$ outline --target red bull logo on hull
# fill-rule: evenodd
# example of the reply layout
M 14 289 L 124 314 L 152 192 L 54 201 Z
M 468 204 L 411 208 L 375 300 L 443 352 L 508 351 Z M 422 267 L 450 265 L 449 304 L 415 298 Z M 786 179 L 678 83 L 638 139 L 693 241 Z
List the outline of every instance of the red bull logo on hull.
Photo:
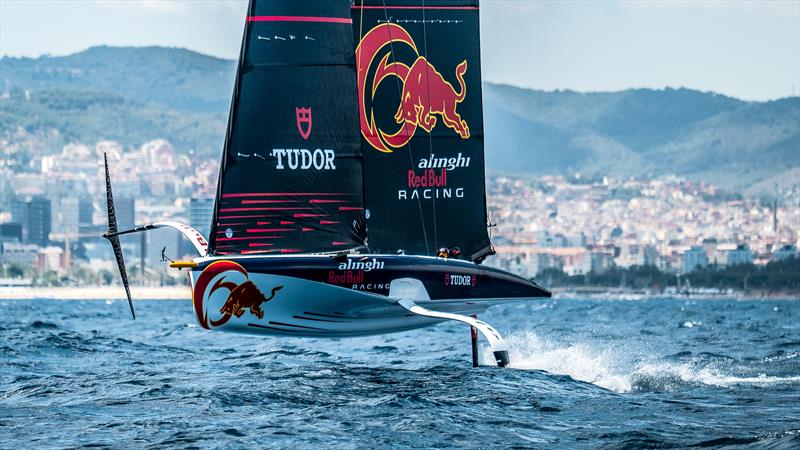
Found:
M 457 106 L 465 99 L 467 90 L 464 76 L 467 70 L 467 61 L 463 60 L 455 69 L 455 77 L 459 86 L 458 91 L 425 56 L 420 56 L 415 43 L 408 32 L 402 27 L 393 23 L 383 23 L 370 30 L 363 38 L 356 49 L 356 59 L 358 70 L 359 107 L 361 130 L 364 137 L 374 148 L 382 152 L 390 153 L 408 143 L 413 137 L 418 127 L 428 132 L 432 131 L 439 121 L 459 135 L 463 139 L 468 139 L 470 135 L 469 126 L 457 111 Z M 374 112 L 366 105 L 373 100 L 379 85 L 387 78 L 392 76 L 397 77 L 403 85 L 400 102 L 393 118 L 401 128 L 391 133 L 385 132 L 376 125 Z M 386 53 L 378 63 L 369 92 L 367 87 L 368 72 L 373 62 L 384 47 L 401 44 L 410 47 L 417 56 L 410 66 L 401 61 L 395 61 L 393 52 Z
M 244 267 L 233 261 L 223 260 L 213 262 L 206 267 L 199 276 L 193 289 L 193 305 L 198 323 L 204 328 L 209 329 L 221 326 L 228 322 L 232 317 L 241 318 L 246 312 L 258 319 L 264 319 L 263 304 L 269 302 L 284 286 L 273 286 L 268 297 L 250 280 L 247 272 Z

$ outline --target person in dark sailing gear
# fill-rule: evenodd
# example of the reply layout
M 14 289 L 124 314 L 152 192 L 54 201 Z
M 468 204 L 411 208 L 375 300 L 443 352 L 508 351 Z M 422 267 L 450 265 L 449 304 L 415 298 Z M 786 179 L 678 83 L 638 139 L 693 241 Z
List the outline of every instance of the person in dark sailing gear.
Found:
M 451 247 L 449 250 L 449 256 L 452 258 L 459 258 L 461 255 L 461 251 L 459 247 Z

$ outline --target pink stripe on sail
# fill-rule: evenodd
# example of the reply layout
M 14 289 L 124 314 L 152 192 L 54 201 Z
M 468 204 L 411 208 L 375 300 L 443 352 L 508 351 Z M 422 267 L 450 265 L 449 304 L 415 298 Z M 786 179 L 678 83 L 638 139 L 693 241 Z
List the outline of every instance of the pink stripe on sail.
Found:
M 363 210 L 363 208 L 359 207 L 345 207 L 343 206 L 338 208 L 339 211 L 352 211 Z
M 270 222 L 266 222 L 258 221 L 257 220 L 256 225 L 269 225 L 272 223 Z
M 280 221 L 280 225 L 285 225 L 294 224 L 297 222 L 282 220 Z
M 344 242 L 333 241 L 332 244 L 332 245 L 336 246 L 347 245 L 350 243 Z
M 274 251 L 270 249 L 266 249 L 268 250 L 243 250 L 242 249 L 241 254 L 247 254 L 266 253 L 270 253 Z
M 220 216 L 217 218 L 221 220 L 224 219 L 237 219 L 246 218 L 253 219 L 260 218 L 275 217 L 279 217 L 275 215 L 235 215 L 233 216 Z
M 248 246 L 251 247 L 259 247 L 270 246 L 274 246 L 274 243 L 249 243 Z
M 303 213 L 293 214 L 294 219 L 295 218 L 314 217 L 324 217 L 328 215 L 326 214 L 311 214 Z
M 350 7 L 353 9 L 384 9 L 391 10 L 389 9 L 402 10 L 479 10 L 479 7 L 475 6 L 393 6 L 359 5 L 355 5 Z
M 347 203 L 350 201 L 348 200 L 337 200 L 317 199 L 313 199 L 309 200 L 309 203 Z
M 343 196 L 352 195 L 354 194 L 342 193 L 313 193 L 291 192 L 283 192 L 281 193 L 246 193 L 224 194 L 221 196 L 224 198 L 250 197 L 269 196 L 330 196 L 341 195 Z
M 319 224 L 320 223 L 322 225 L 327 225 L 338 224 L 341 222 L 336 221 L 320 220 Z
M 250 207 L 248 208 L 227 208 L 218 210 L 221 212 L 232 212 L 255 211 L 261 211 L 284 210 L 312 210 L 316 208 L 308 207 L 266 207 L 256 208 Z
M 327 17 L 307 16 L 247 16 L 247 22 L 305 22 L 328 23 L 352 24 L 352 18 Z
M 278 203 L 296 203 L 300 201 L 298 200 L 242 200 L 241 203 L 244 204 L 257 204 Z
M 249 228 L 245 231 L 249 233 L 270 232 L 294 231 L 293 229 L 289 228 Z
M 303 227 L 302 230 L 302 232 L 313 231 L 313 228 Z
M 252 236 L 250 237 L 243 237 L 221 238 L 217 238 L 217 241 L 229 241 L 246 240 L 269 239 L 280 239 L 283 237 L 281 236 Z
M 280 253 L 295 253 L 302 252 L 302 250 L 298 249 L 282 249 L 281 248 Z

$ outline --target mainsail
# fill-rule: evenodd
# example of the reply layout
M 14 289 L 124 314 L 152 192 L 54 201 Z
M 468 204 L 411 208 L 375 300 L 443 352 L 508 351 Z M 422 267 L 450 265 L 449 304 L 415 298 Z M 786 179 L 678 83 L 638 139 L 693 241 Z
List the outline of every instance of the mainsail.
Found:
M 493 252 L 487 233 L 479 33 L 479 9 L 477 0 L 356 0 L 352 12 L 358 82 L 359 119 L 365 168 L 364 177 L 370 248 L 385 251 L 402 249 L 411 254 L 434 254 L 439 247 L 460 247 L 465 258 L 478 261 Z
M 373 252 L 434 255 L 439 247 L 459 247 L 464 257 L 477 262 L 493 252 L 486 227 L 478 1 L 474 0 L 252 0 L 249 8 L 224 151 L 209 249 L 213 254 L 327 252 L 367 245 Z
M 353 227 L 363 220 L 362 157 L 358 124 L 352 26 L 349 1 L 294 1 L 254 0 L 249 5 L 226 138 L 210 239 L 210 251 L 216 254 L 245 253 L 289 253 L 334 251 L 363 245 L 363 227 Z

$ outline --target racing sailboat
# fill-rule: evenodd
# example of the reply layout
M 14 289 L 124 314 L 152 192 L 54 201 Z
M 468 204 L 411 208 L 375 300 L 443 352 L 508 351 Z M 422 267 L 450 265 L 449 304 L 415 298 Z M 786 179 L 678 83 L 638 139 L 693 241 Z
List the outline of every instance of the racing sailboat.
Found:
M 107 161 L 106 170 L 109 229 L 105 236 L 112 244 L 129 301 L 130 295 L 119 236 L 160 227 L 176 228 L 194 244 L 199 257 L 170 265 L 190 269 L 195 316 L 201 328 L 255 334 L 313 337 L 361 336 L 404 331 L 451 320 L 462 321 L 484 334 L 500 367 L 509 363 L 506 345 L 494 327 L 472 317 L 499 303 L 549 297 L 550 293 L 530 280 L 480 264 L 493 251 L 488 232 L 485 186 L 478 0 L 250 0 L 222 158 L 211 232 L 207 239 L 191 227 L 175 222 L 159 222 L 123 231 L 117 229 Z

